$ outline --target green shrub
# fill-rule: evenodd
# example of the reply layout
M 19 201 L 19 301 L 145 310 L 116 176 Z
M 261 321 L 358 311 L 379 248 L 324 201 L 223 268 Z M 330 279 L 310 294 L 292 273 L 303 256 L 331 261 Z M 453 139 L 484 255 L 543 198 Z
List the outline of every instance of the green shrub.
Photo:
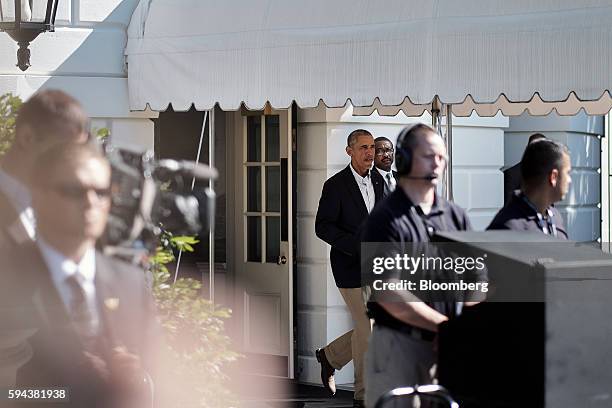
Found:
M 202 298 L 200 282 L 187 278 L 180 278 L 174 283 L 166 265 L 174 260 L 173 250 L 193 251 L 192 245 L 198 242 L 194 237 L 174 236 L 165 232 L 161 239 L 161 245 L 150 261 L 153 278 L 153 292 L 156 302 L 161 323 L 164 330 L 171 357 L 175 364 L 169 364 L 173 373 L 169 373 L 175 385 L 170 392 L 170 400 L 175 407 L 197 407 L 226 408 L 236 406 L 237 401 L 228 388 L 229 378 L 224 372 L 225 367 L 240 356 L 229 348 L 230 340 L 224 332 L 224 321 L 230 317 L 230 310 L 223 308 L 217 308 L 208 300 Z
M 4 155 L 13 142 L 15 135 L 15 128 L 16 114 L 22 103 L 20 98 L 9 93 L 0 96 L 0 156 Z
M 224 321 L 230 317 L 230 310 L 225 308 L 217 308 L 209 301 L 202 297 L 200 283 L 192 279 L 178 279 L 174 284 L 166 265 L 174 260 L 173 250 L 193 251 L 192 245 L 198 242 L 194 237 L 175 237 L 170 233 L 163 233 L 159 249 L 150 259 L 150 267 L 153 278 L 153 293 L 169 350 L 171 360 L 164 377 L 172 379 L 173 386 L 167 398 L 173 405 L 166 408 L 226 408 L 238 406 L 236 399 L 226 387 L 229 381 L 223 370 L 228 363 L 236 360 L 240 356 L 229 348 L 230 339 L 224 333 Z M 0 157 L 8 150 L 14 139 L 16 114 L 22 103 L 20 98 L 10 94 L 0 95 Z M 92 129 L 92 133 L 100 140 L 109 136 L 108 128 Z

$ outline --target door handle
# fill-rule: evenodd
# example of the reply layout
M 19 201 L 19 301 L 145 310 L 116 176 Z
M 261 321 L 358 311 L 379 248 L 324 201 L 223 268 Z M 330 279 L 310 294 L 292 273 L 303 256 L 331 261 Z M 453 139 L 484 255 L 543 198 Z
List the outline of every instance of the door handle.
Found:
M 286 256 L 282 255 L 280 256 L 279 256 L 277 261 L 277 265 L 285 265 L 287 263 L 287 259 Z

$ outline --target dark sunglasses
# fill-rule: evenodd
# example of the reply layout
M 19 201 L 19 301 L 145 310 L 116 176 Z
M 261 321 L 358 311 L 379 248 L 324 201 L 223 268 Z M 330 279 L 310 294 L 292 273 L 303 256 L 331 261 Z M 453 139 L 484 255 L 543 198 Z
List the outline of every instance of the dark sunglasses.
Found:
M 93 191 L 98 199 L 108 199 L 111 195 L 111 188 L 89 188 L 81 186 L 59 185 L 53 188 L 57 193 L 67 198 L 75 200 L 84 200 L 87 196 L 90 191 Z

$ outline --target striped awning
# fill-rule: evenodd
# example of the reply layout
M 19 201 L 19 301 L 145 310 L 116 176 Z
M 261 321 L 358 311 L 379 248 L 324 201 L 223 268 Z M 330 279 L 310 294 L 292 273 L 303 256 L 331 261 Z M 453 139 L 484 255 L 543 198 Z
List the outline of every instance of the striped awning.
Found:
M 130 109 L 165 110 L 170 103 L 175 110 L 187 110 L 193 105 L 200 110 L 210 109 L 217 103 L 223 110 L 261 109 L 268 103 L 275 108 L 286 108 L 295 101 L 300 107 L 313 107 L 321 103 L 335 107 L 352 103 L 355 115 L 376 112 L 392 116 L 401 110 L 411 117 L 430 109 L 435 96 L 444 104 L 452 104 L 455 116 L 467 116 L 475 112 L 482 116 L 491 116 L 501 112 L 507 116 L 519 115 L 526 110 L 537 116 L 554 112 L 571 116 L 582 109 L 591 114 L 605 114 L 612 106 L 612 0 L 512 0 L 443 0 L 427 2 L 412 0 L 312 0 L 308 1 L 254 0 L 215 1 L 207 0 L 141 0 L 134 13 L 128 31 L 127 56 Z

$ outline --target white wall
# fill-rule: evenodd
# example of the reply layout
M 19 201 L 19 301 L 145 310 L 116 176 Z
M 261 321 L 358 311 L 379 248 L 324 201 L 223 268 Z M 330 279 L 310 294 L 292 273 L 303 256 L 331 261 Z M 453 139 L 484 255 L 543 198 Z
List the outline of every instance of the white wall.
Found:
M 322 347 L 353 326 L 350 315 L 335 285 L 329 263 L 329 246 L 315 236 L 314 221 L 322 187 L 325 180 L 346 166 L 350 158 L 345 154 L 346 139 L 351 130 L 362 128 L 370 130 L 374 136 L 385 136 L 395 142 L 399 132 L 406 124 L 418 121 L 430 124 L 431 118 L 426 114 L 422 118 L 392 117 L 352 117 L 352 109 L 331 109 L 320 108 L 300 110 L 298 115 L 297 202 L 298 265 L 296 273 L 297 285 L 298 364 L 296 370 L 297 378 L 304 382 L 320 383 L 319 367 L 314 356 L 315 348 Z M 456 201 L 467 209 L 476 228 L 484 229 L 503 201 L 503 175 L 499 170 L 503 165 L 503 128 L 508 125 L 508 119 L 500 116 L 493 118 L 454 118 L 453 168 L 454 172 L 454 188 Z M 351 364 L 336 374 L 336 383 L 341 384 L 353 383 L 353 368 Z
M 612 117 L 612 112 L 609 112 L 604 118 L 604 133 L 603 138 L 600 139 L 602 155 L 601 156 L 601 169 L 602 174 L 601 183 L 601 231 L 602 249 L 605 251 L 610 252 L 611 248 L 610 241 L 610 220 L 611 206 L 610 193 L 612 190 L 609 185 L 612 183 L 612 160 L 610 160 L 611 151 L 610 148 L 610 138 L 612 134 L 612 125 L 611 121 Z
M 508 125 L 508 118 L 499 115 L 491 118 L 482 118 L 475 116 L 467 118 L 453 118 L 453 147 L 452 151 L 453 169 L 453 191 L 454 201 L 462 207 L 467 210 L 474 229 L 483 231 L 488 225 L 498 210 L 503 204 L 503 174 L 500 170 L 504 162 L 504 130 Z
M 147 118 L 156 117 L 156 112 L 130 112 L 128 106 L 127 71 L 123 54 L 127 38 L 126 30 L 138 0 L 60 0 L 58 7 L 55 33 L 41 33 L 30 45 L 32 66 L 24 73 L 15 66 L 17 45 L 6 33 L 0 33 L 0 94 L 11 92 L 25 100 L 39 88 L 59 88 L 76 97 L 84 106 L 90 116 L 97 119 L 93 125 L 98 128 L 103 121 L 110 130 L 114 141 L 119 144 L 137 145 L 148 148 L 153 148 L 153 128 Z
M 328 111 L 324 109 L 300 110 L 298 114 L 297 161 L 297 268 L 295 275 L 297 286 L 298 363 L 296 369 L 296 376 L 299 380 L 314 383 L 319 382 L 318 366 L 313 352 L 315 348 L 320 347 L 350 328 L 351 320 L 334 282 L 329 265 L 328 246 L 314 235 L 314 222 L 322 185 L 326 179 L 342 166 L 342 161 L 333 158 L 335 152 L 327 147 L 329 142 L 334 140 L 333 123 L 328 123 Z M 352 382 L 352 366 L 337 373 L 336 381 L 340 384 Z
M 505 164 L 511 165 L 519 161 L 528 139 L 532 133 L 539 132 L 568 146 L 570 151 L 572 168 L 572 183 L 567 197 L 557 205 L 563 217 L 571 239 L 578 241 L 593 241 L 601 238 L 601 178 L 600 174 L 601 150 L 599 137 L 604 134 L 604 124 L 603 117 L 588 116 L 581 112 L 579 115 L 566 117 L 553 114 L 543 117 L 532 117 L 525 115 L 510 119 L 510 125 L 506 133 L 505 144 Z

